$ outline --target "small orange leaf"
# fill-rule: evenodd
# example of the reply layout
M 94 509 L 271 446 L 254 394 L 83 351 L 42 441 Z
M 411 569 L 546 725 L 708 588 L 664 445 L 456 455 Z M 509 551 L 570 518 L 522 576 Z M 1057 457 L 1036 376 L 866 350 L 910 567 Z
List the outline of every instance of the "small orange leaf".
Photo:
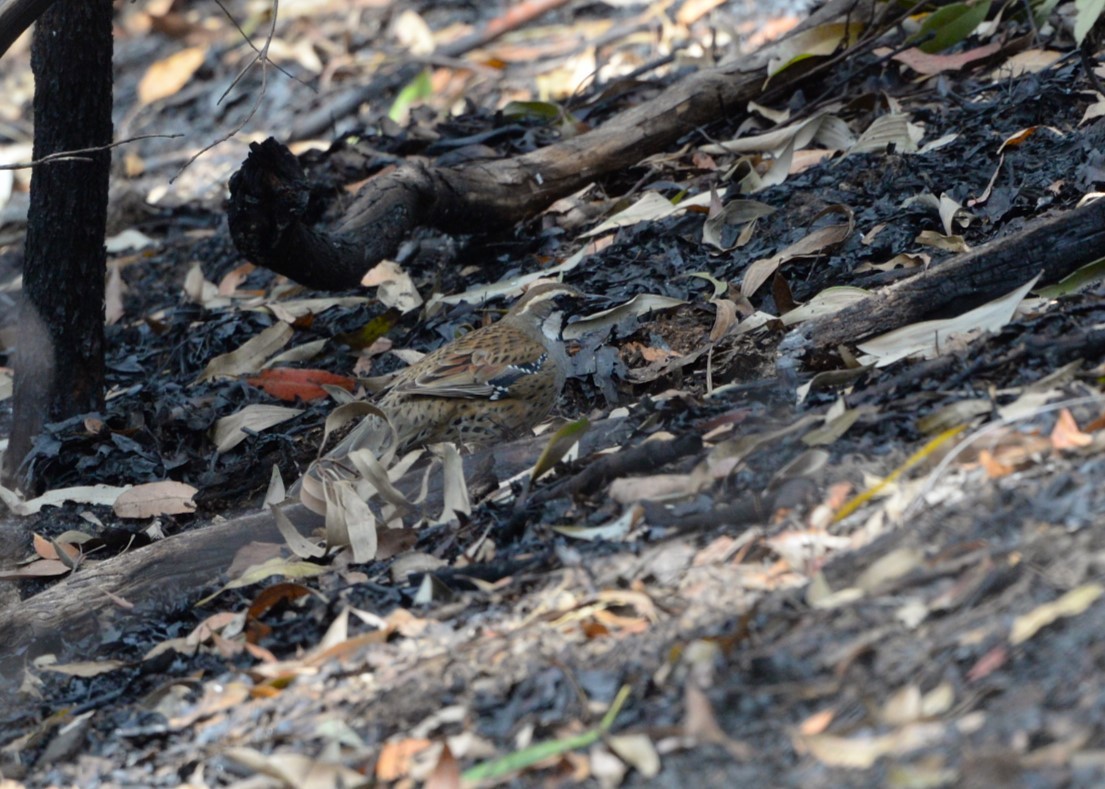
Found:
M 263 589 L 254 599 L 248 610 L 248 616 L 253 619 L 259 618 L 281 602 L 291 602 L 312 592 L 309 588 L 301 584 L 289 582 L 281 582 Z
M 0 572 L 0 580 L 15 580 L 31 578 L 39 578 L 59 576 L 71 572 L 71 567 L 59 560 L 40 559 L 15 570 Z
M 33 539 L 33 545 L 35 552 L 44 559 L 51 560 L 60 560 L 56 548 L 59 547 L 67 554 L 70 559 L 75 560 L 80 556 L 80 550 L 77 546 L 67 543 L 49 540 L 34 532 Z
M 988 450 L 982 450 L 979 454 L 979 462 L 987 474 L 989 478 L 994 479 L 1006 476 L 1014 471 L 1014 467 L 1000 461 Z
M 145 105 L 173 95 L 184 87 L 203 63 L 206 53 L 203 47 L 192 47 L 177 52 L 151 65 L 141 79 L 138 86 L 138 96 L 140 104 Z
M 998 644 L 978 659 L 972 668 L 968 671 L 966 676 L 969 682 L 975 682 L 985 677 L 1005 664 L 1009 655 L 1008 650 L 1004 644 Z
M 430 746 L 431 742 L 425 739 L 404 739 L 385 742 L 380 752 L 376 765 L 375 773 L 378 780 L 388 782 L 395 781 L 408 776 L 410 771 L 412 758 Z
M 351 378 L 323 370 L 307 368 L 269 368 L 261 371 L 259 375 L 246 379 L 248 383 L 261 389 L 273 397 L 286 402 L 303 401 L 322 398 L 328 396 L 322 385 L 334 385 L 351 392 L 357 383 Z
M 1055 426 L 1050 436 L 1052 446 L 1057 450 L 1074 449 L 1084 447 L 1092 443 L 1092 437 L 1081 431 L 1069 410 L 1065 408 L 1061 410 Z
M 799 729 L 800 733 L 805 736 L 810 736 L 823 733 L 835 717 L 835 710 L 831 709 L 825 709 L 812 715 L 807 718 L 800 724 Z

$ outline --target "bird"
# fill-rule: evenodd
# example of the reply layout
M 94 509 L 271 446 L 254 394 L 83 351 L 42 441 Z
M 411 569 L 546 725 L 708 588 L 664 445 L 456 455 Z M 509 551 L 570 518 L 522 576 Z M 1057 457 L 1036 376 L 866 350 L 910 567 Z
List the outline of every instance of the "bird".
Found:
M 317 480 L 354 478 L 357 473 L 347 456 L 362 448 L 378 453 L 393 430 L 392 456 L 429 444 L 447 442 L 484 446 L 524 434 L 547 416 L 560 395 L 569 369 L 569 360 L 562 334 L 566 319 L 583 303 L 585 295 L 575 288 L 555 281 L 532 285 L 499 321 L 468 333 L 436 349 L 395 375 L 374 401 L 391 426 L 374 413 L 365 417 L 331 450 L 311 464 L 303 478 L 300 499 L 314 510 L 324 509 Z

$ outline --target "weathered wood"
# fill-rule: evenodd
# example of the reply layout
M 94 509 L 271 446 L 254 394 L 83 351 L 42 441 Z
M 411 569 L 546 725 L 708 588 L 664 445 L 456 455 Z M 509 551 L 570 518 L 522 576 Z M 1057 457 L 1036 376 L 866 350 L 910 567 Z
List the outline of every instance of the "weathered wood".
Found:
M 1041 273 L 1041 283 L 1056 282 L 1085 265 L 1105 256 L 1105 199 L 1074 210 L 1034 220 L 1019 231 L 987 243 L 888 287 L 835 314 L 806 322 L 792 331 L 779 347 L 782 354 L 801 358 L 815 366 L 836 363 L 836 349 L 923 319 L 958 314 L 1008 293 Z
M 664 149 L 695 128 L 745 110 L 748 101 L 763 94 L 767 61 L 782 54 L 789 38 L 814 25 L 840 18 L 858 27 L 871 20 L 871 0 L 834 0 L 782 39 L 741 60 L 693 74 L 664 90 L 655 98 L 623 112 L 594 130 L 512 159 L 439 167 L 411 161 L 369 180 L 340 221 L 329 231 L 308 227 L 301 220 L 306 207 L 305 184 L 293 157 L 274 140 L 252 145 L 249 158 L 231 180 L 228 216 L 232 235 L 241 252 L 253 261 L 314 288 L 357 288 L 365 271 L 378 261 L 393 254 L 400 243 L 418 226 L 432 226 L 446 231 L 464 233 L 507 226 L 539 212 L 555 201 L 610 173 L 633 166 L 647 156 Z M 784 88 L 804 76 L 800 69 L 787 69 L 772 78 L 772 89 Z

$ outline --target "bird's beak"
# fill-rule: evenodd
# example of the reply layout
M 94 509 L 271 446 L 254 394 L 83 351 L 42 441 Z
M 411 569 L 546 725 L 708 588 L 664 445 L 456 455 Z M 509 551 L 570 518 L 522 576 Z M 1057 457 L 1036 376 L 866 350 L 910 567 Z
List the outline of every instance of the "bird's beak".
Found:
M 589 294 L 585 293 L 573 300 L 567 312 L 567 317 L 572 318 L 578 318 L 590 315 L 603 309 L 609 305 L 609 301 L 607 297 L 595 294 Z

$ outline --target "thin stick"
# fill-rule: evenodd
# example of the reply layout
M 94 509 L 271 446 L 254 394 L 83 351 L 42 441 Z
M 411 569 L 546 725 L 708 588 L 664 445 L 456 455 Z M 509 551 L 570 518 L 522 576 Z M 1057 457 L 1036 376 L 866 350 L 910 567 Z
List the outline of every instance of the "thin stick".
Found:
M 0 165 L 0 170 L 9 170 L 28 169 L 43 164 L 48 164 L 63 161 L 91 161 L 86 157 L 80 155 L 107 150 L 144 139 L 159 138 L 171 139 L 184 136 L 181 134 L 144 134 L 114 142 L 107 145 L 57 152 L 30 162 Z
M 173 184 L 193 162 L 209 151 L 238 134 L 254 117 L 266 93 L 268 77 L 268 66 L 271 62 L 268 56 L 269 48 L 275 34 L 275 30 L 278 19 L 279 0 L 272 0 L 272 22 L 264 45 L 258 50 L 250 41 L 250 46 L 255 50 L 256 55 L 232 83 L 227 92 L 235 86 L 245 74 L 259 62 L 261 63 L 261 86 L 256 98 L 247 115 L 229 131 L 224 135 L 205 146 L 188 159 L 168 182 Z

